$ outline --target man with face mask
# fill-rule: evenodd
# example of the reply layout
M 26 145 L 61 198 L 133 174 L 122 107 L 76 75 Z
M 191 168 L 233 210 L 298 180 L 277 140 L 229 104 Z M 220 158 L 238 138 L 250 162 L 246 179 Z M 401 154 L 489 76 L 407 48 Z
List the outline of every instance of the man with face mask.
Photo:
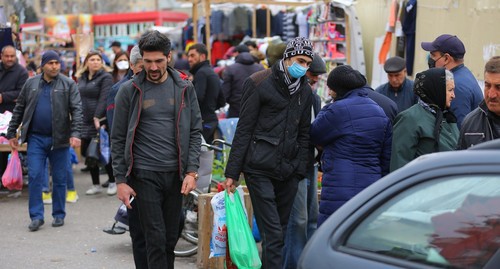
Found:
M 312 42 L 302 36 L 291 40 L 287 45 L 282 59 L 268 69 L 254 73 L 244 83 L 239 120 L 225 172 L 226 179 L 225 187 L 232 190 L 243 172 L 250 195 L 257 223 L 263 239 L 262 246 L 262 268 L 282 268 L 282 253 L 288 221 L 299 181 L 306 177 L 306 168 L 309 156 L 309 129 L 311 122 L 311 114 L 312 98 L 311 89 L 305 75 L 313 60 Z
M 437 37 L 433 42 L 422 42 L 421 46 L 423 50 L 431 52 L 428 59 L 429 68 L 438 67 L 443 67 L 452 72 L 455 80 L 455 98 L 451 106 L 451 110 L 457 118 L 457 123 L 459 130 L 466 115 L 478 107 L 483 98 L 482 92 L 476 79 L 469 69 L 464 64 L 464 56 L 466 52 L 464 44 L 462 42 L 456 35 L 444 34 Z

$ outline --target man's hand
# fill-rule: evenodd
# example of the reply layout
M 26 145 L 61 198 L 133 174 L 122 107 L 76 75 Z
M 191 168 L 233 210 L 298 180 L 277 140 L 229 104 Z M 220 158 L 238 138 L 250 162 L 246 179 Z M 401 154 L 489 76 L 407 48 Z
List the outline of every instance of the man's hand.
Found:
M 181 192 L 183 195 L 187 195 L 193 190 L 196 188 L 196 181 L 194 177 L 190 175 L 186 174 L 185 178 L 184 178 L 181 190 Z
M 223 185 L 224 189 L 227 189 L 228 191 L 235 192 L 236 185 L 235 187 L 234 182 L 235 181 L 231 178 L 226 178 L 224 183 Z
M 132 209 L 131 205 L 130 204 L 130 200 L 131 196 L 136 196 L 136 193 L 128 184 L 124 183 L 121 183 L 117 184 L 117 196 L 119 200 L 123 202 L 126 206 L 127 208 Z
M 70 146 L 74 148 L 80 147 L 81 145 L 81 140 L 78 138 L 74 137 L 70 137 Z
M 3 103 L 3 97 L 1 93 L 0 96 L 0 104 Z
M 19 146 L 18 139 L 16 138 L 11 138 L 10 140 L 9 138 L 9 143 L 10 147 L 14 150 L 17 150 Z
M 94 125 L 97 131 L 98 129 L 99 131 L 100 125 L 100 120 L 98 118 L 94 117 L 93 119 Z

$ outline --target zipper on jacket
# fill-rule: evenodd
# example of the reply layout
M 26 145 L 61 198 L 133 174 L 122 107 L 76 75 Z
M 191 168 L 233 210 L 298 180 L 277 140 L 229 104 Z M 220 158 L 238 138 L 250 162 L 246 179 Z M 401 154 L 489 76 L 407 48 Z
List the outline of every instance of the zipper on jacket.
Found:
M 129 150 L 130 152 L 130 157 L 131 161 L 127 172 L 126 175 L 126 177 L 130 175 L 132 171 L 134 159 L 133 154 L 133 147 L 135 136 L 136 129 L 139 123 L 140 119 L 141 112 L 142 108 L 142 91 L 134 82 L 133 85 L 139 92 L 139 103 L 137 116 L 137 120 L 133 129 L 131 142 Z
M 176 130 L 177 128 L 177 141 L 178 153 L 178 157 L 179 175 L 182 180 L 183 179 L 183 175 L 181 159 L 180 130 L 179 125 L 182 111 L 185 106 L 185 102 L 184 97 L 187 87 L 187 86 L 182 90 L 181 95 L 181 102 L 179 110 L 177 117 Z

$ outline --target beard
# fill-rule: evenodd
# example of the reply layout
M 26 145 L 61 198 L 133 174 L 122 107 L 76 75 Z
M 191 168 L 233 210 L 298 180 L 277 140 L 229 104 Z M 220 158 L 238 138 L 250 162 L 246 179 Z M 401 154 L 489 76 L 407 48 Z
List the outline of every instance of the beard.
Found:
M 154 71 L 147 71 L 147 78 L 152 82 L 157 82 L 161 81 L 161 80 L 165 74 L 166 71 L 156 70 Z

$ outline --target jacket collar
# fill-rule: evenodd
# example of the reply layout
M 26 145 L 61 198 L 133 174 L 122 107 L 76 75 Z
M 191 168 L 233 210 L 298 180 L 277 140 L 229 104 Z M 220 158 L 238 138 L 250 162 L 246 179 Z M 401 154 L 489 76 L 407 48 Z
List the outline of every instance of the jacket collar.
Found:
M 206 67 L 210 67 L 209 62 L 210 61 L 207 60 L 200 62 L 195 65 L 190 69 L 190 73 L 194 75 L 195 75 L 196 72 L 203 67 L 208 66 Z
M 187 80 L 188 76 L 186 74 L 179 71 L 169 66 L 167 68 L 168 76 L 169 76 L 173 79 L 174 83 L 175 84 L 180 87 L 186 87 L 188 84 Z M 147 79 L 147 75 L 145 70 L 142 70 L 141 72 L 133 77 L 134 83 L 138 85 L 142 85 L 146 80 Z

